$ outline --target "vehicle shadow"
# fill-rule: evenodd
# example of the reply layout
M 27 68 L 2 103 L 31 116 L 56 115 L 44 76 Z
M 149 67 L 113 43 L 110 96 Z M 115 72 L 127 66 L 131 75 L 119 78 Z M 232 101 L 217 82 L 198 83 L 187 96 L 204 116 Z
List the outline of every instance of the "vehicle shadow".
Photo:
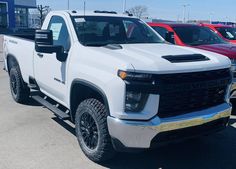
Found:
M 232 125 L 235 123 L 236 123 L 236 119 L 230 119 L 229 124 Z
M 229 126 L 226 130 L 212 135 L 194 139 L 178 143 L 174 143 L 159 147 L 157 149 L 146 151 L 139 153 L 118 153 L 115 158 L 110 161 L 102 163 L 100 165 L 107 168 L 114 169 L 236 169 L 236 130 L 233 126 Z M 56 118 L 51 118 L 75 136 L 75 131 L 74 127 L 59 119 L 55 117 Z M 236 119 L 231 119 L 230 124 L 236 123 Z
M 53 117 L 52 120 L 53 120 L 60 125 L 65 129 L 71 133 L 72 135 L 76 136 L 75 132 L 75 128 L 70 125 L 64 121 L 57 118 L 58 117 Z
M 102 164 L 102 166 L 113 169 L 236 169 L 236 130 L 234 127 L 230 127 L 223 132 L 215 134 L 210 136 L 204 137 L 194 140 L 187 141 L 180 143 L 171 144 L 164 146 L 160 147 L 157 149 L 137 154 L 129 154 L 121 153 L 123 154 L 118 154 L 115 160 Z
M 29 106 L 38 106 L 36 107 L 42 106 L 43 108 L 43 106 L 31 98 L 28 99 L 30 100 L 26 103 L 24 103 L 24 105 Z

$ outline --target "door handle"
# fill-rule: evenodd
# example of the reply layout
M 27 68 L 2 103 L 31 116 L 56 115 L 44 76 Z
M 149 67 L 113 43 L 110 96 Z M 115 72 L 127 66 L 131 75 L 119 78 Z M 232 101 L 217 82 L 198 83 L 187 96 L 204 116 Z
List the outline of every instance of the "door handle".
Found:
M 38 56 L 42 58 L 44 55 L 41 53 L 37 53 Z

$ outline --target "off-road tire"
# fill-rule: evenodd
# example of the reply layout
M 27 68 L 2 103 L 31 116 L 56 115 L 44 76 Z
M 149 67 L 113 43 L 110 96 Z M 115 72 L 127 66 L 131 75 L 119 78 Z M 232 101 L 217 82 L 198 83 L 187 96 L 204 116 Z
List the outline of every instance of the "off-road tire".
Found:
M 87 157 L 91 160 L 98 163 L 109 160 L 110 159 L 115 156 L 115 151 L 112 144 L 110 135 L 109 135 L 107 123 L 107 110 L 104 104 L 99 101 L 95 99 L 87 99 L 80 104 L 77 109 L 75 118 L 76 134 L 79 143 L 82 150 Z M 94 135 L 96 135 L 91 138 L 95 138 L 98 137 L 98 140 L 93 141 L 93 144 L 97 145 L 96 148 L 89 148 L 88 144 L 84 138 L 88 138 L 84 136 L 84 132 L 86 127 L 84 127 L 85 123 L 84 122 L 84 116 L 87 116 L 90 120 L 87 121 L 95 121 L 89 123 L 92 127 L 92 123 L 93 125 L 92 130 Z M 91 131 L 87 133 L 90 133 L 90 134 L 87 135 L 91 135 Z M 88 130 L 92 129 L 88 127 L 89 128 Z M 94 139 L 90 139 L 88 140 L 92 140 Z M 95 123 L 96 125 L 93 124 Z M 93 129 L 96 128 L 98 129 Z M 94 143 L 96 142 L 97 144 Z
M 12 96 L 14 100 L 18 103 L 19 103 L 23 104 L 28 102 L 29 100 L 30 90 L 26 84 L 24 82 L 19 69 L 18 67 L 12 67 L 10 71 L 10 87 Z

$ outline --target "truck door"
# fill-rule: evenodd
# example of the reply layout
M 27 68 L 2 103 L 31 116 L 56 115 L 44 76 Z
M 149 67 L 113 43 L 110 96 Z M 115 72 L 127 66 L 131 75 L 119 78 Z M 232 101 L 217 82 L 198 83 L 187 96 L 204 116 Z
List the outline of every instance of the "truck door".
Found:
M 65 103 L 67 77 L 66 76 L 67 66 L 67 62 L 68 58 L 65 62 L 62 62 L 58 61 L 56 57 L 56 53 L 51 54 L 43 53 L 36 53 L 34 61 L 35 69 L 35 78 L 42 92 L 52 98 L 61 103 Z M 67 52 L 69 57 L 70 52 L 71 42 L 70 35 L 65 21 L 62 16 L 53 16 L 50 21 L 48 26 L 48 30 L 52 30 L 53 32 L 53 45 L 62 45 L 64 48 L 65 52 Z

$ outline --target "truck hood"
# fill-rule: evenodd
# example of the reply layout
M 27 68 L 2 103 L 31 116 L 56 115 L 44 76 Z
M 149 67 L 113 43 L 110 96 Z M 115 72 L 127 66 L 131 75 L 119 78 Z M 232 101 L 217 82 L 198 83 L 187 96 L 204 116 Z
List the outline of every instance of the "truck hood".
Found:
M 227 43 L 225 44 L 221 44 L 205 45 L 195 46 L 195 48 L 201 49 L 217 53 L 224 55 L 230 58 L 231 59 L 236 59 L 236 45 L 234 44 Z
M 229 68 L 231 64 L 230 60 L 226 57 L 221 55 L 205 51 L 192 48 L 178 46 L 166 44 L 126 44 L 122 45 L 122 49 L 111 49 L 104 47 L 97 48 L 93 48 L 96 52 L 100 52 L 101 56 L 107 56 L 102 59 L 107 59 L 107 62 L 111 62 L 118 59 L 121 63 L 131 64 L 134 69 L 138 72 L 156 73 L 157 72 L 160 74 L 169 73 L 173 73 L 192 72 L 199 71 L 214 70 L 224 68 Z M 162 57 L 171 55 L 175 56 L 184 55 L 190 55 L 192 54 L 202 54 L 210 59 L 206 61 L 198 61 L 177 63 L 173 63 Z M 115 59 L 111 59 L 112 56 Z

